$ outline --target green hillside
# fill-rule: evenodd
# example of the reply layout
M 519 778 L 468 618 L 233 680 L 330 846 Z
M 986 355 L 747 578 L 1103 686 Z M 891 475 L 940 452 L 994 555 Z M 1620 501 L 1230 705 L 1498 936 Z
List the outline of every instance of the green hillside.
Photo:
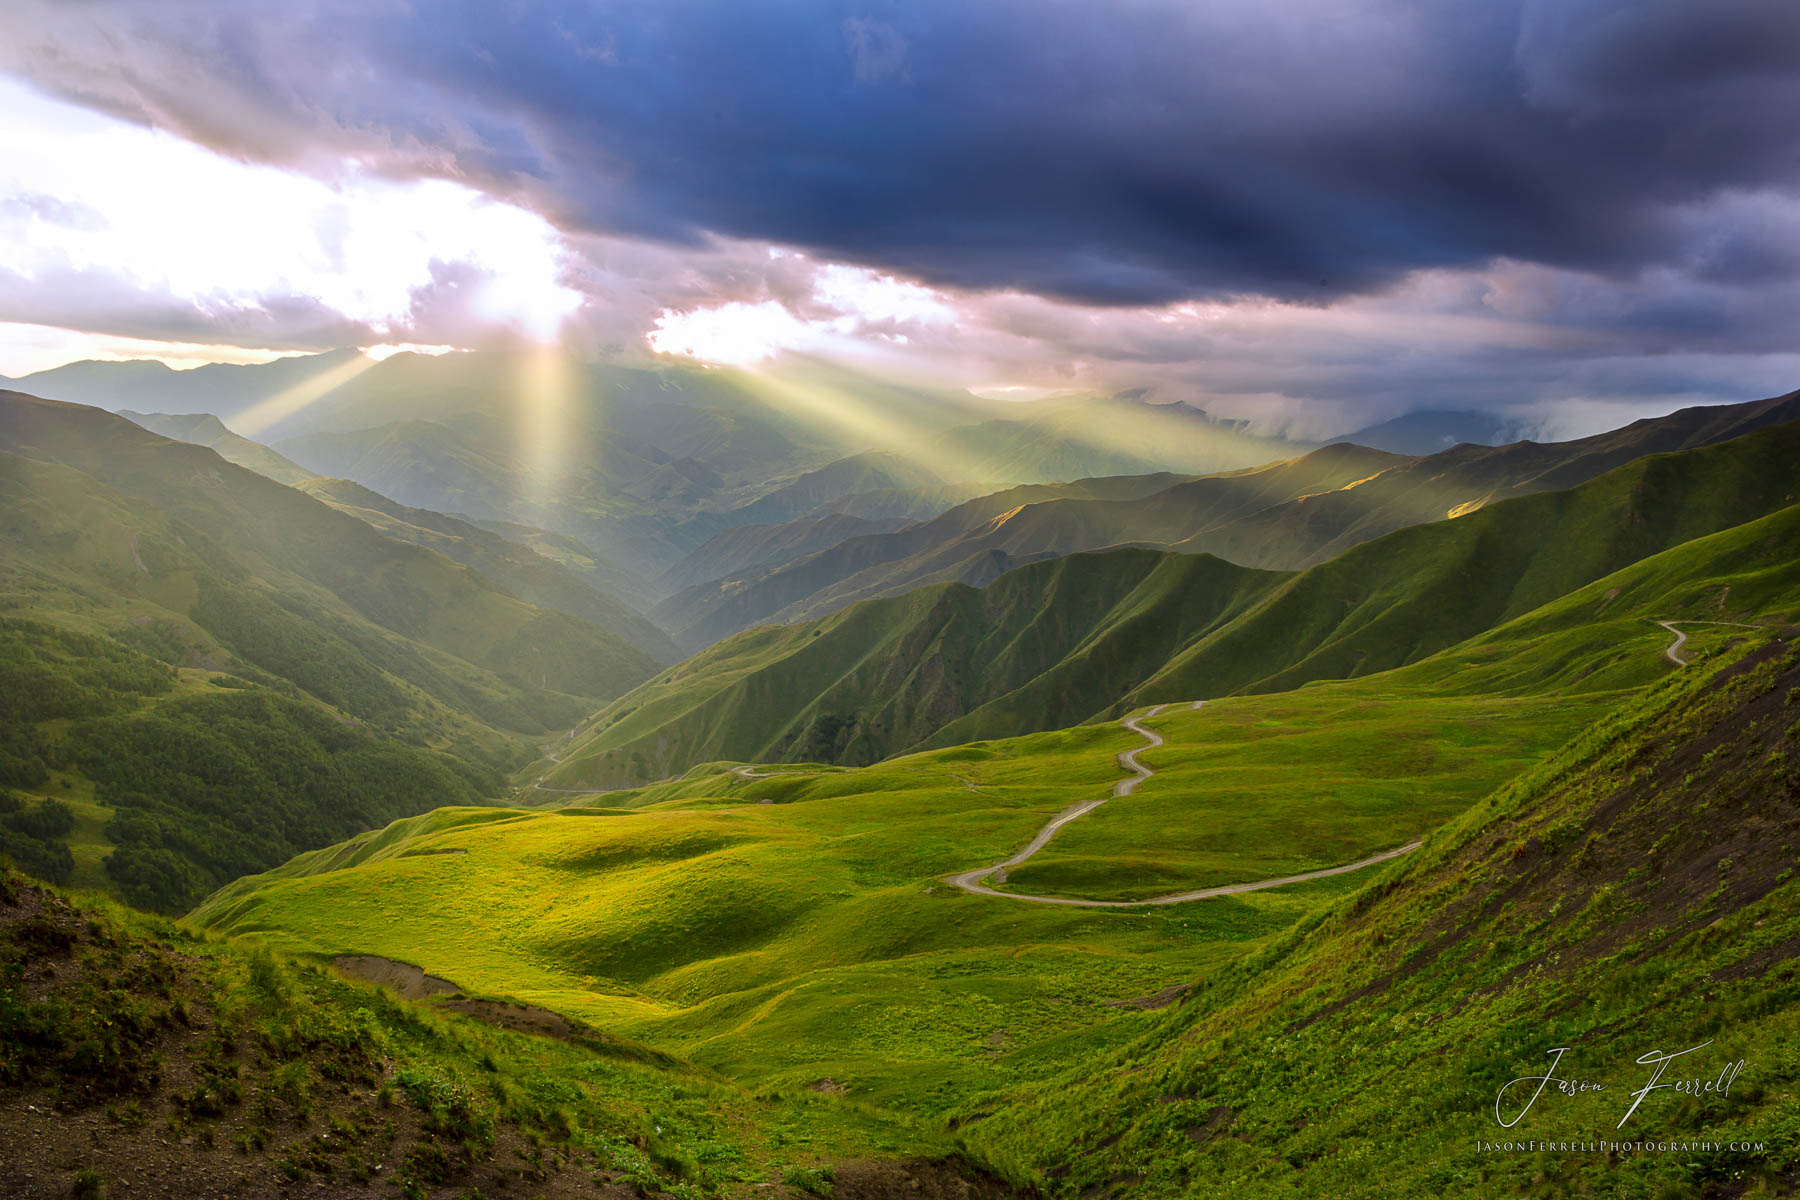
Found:
M 297 1193 L 469 1200 L 474 1196 L 733 1195 L 763 1189 L 826 1191 L 835 1180 L 850 1195 L 926 1187 L 991 1198 L 1003 1190 L 955 1156 L 953 1139 L 818 1093 L 755 1094 L 706 1071 L 565 1018 L 450 991 L 407 999 L 317 964 L 305 964 L 86 899 L 67 899 L 6 872 L 0 882 L 0 1120 L 13 1150 L 0 1190 L 17 1197 L 274 1196 Z
M 1798 1168 L 1795 1045 L 1800 1007 L 1791 954 L 1799 935 L 1794 846 L 1800 839 L 1800 798 L 1791 768 L 1800 667 L 1791 642 L 1752 635 L 1748 644 L 1676 676 L 1428 839 L 1425 848 L 1251 957 L 1210 975 L 1129 1045 L 1083 1061 L 1075 1071 L 965 1108 L 971 1141 L 1061 1195 L 1087 1194 L 1128 1183 L 1135 1195 L 1325 1196 L 1566 1195 L 1643 1196 L 1785 1194 Z M 1740 1058 L 1744 1069 L 1725 1092 L 1656 1090 L 1631 1112 L 1633 1096 L 1651 1074 L 1641 1055 L 1694 1050 L 1663 1079 L 1714 1079 Z M 1552 1047 L 1568 1047 L 1555 1076 L 1603 1085 L 1604 1091 L 1547 1092 L 1526 1112 L 1531 1084 L 1500 1092 L 1510 1080 L 1545 1074 Z M 1649 1146 L 1608 1152 L 1605 1142 Z
M 460 519 L 428 510 L 408 508 L 348 480 L 314 477 L 298 485 L 301 490 L 369 524 L 390 537 L 424 547 L 472 568 L 514 595 L 537 606 L 573 615 L 612 633 L 660 663 L 681 657 L 670 638 L 639 612 L 574 571 L 526 546 Z
M 1791 422 L 1705 448 L 1636 459 L 1578 487 L 1503 501 L 1457 519 L 1414 526 L 1361 545 L 1282 584 L 1231 626 L 1194 642 L 1118 703 L 1122 708 L 1179 696 L 1282 690 L 1316 679 L 1353 677 L 1412 662 L 1525 613 L 1651 554 L 1785 508 L 1800 494 L 1800 424 Z
M 1538 444 L 1528 441 L 1501 446 L 1460 445 L 1387 471 L 1356 487 L 1267 508 L 1216 528 L 1197 528 L 1193 536 L 1170 547 L 1185 552 L 1209 552 L 1242 564 L 1293 570 L 1325 562 L 1368 540 L 1411 525 L 1465 515 L 1487 505 L 1519 496 L 1574 487 L 1643 456 L 1701 448 L 1800 418 L 1800 391 L 1779 397 L 1740 404 L 1693 407 L 1571 442 Z
M 1069 556 L 1006 574 L 982 590 L 959 584 L 940 585 L 851 607 L 818 623 L 756 629 L 727 640 L 659 675 L 600 714 L 547 781 L 559 787 L 632 785 L 680 773 L 696 763 L 720 760 L 868 763 L 920 744 L 968 714 L 1003 706 L 1023 718 L 1014 728 L 994 719 L 984 737 L 1076 724 L 1094 714 L 1096 697 L 1120 696 L 1156 671 L 1182 646 L 1227 622 L 1282 579 L 1273 573 L 1251 571 L 1208 558 L 1125 551 Z M 1057 670 L 1053 685 L 1038 681 Z
M 314 477 L 313 473 L 285 458 L 266 446 L 233 433 L 211 414 L 202 413 L 182 415 L 155 413 L 148 414 L 121 410 L 120 415 L 151 431 L 176 440 L 202 445 L 212 449 L 224 459 L 290 486 L 298 485 Z
M 408 813 L 495 796 L 535 739 L 566 726 L 656 667 L 648 656 L 588 620 L 525 603 L 463 565 L 378 531 L 304 494 L 224 461 L 207 448 L 166 439 L 100 411 L 9 394 L 0 398 L 0 659 L 7 677 L 0 705 L 0 787 L 24 789 L 20 820 L 40 825 L 52 799 L 70 815 L 6 837 L 18 857 L 83 886 L 113 888 L 139 905 L 176 911 L 230 879 Z
M 893 594 L 928 583 L 955 581 L 982 586 L 1001 570 L 1058 555 L 1132 545 L 1162 547 L 1190 541 L 1198 529 L 1225 526 L 1273 506 L 1332 491 L 1353 489 L 1385 471 L 1408 464 L 1407 459 L 1361 447 L 1339 445 L 1257 469 L 1197 478 L 1143 495 L 1116 498 L 1069 495 L 1030 499 L 987 522 L 892 561 L 865 567 L 770 615 L 771 622 L 785 623 L 821 617 L 858 600 Z
M 980 592 L 946 584 L 852 606 L 821 621 L 748 631 L 664 672 L 606 710 L 550 777 L 560 786 L 613 785 L 663 777 L 711 760 L 864 762 L 917 745 L 944 745 L 1065 725 L 1154 703 L 1294 688 L 1313 680 L 1363 676 L 1418 661 L 1663 550 L 1784 508 L 1800 490 L 1800 425 L 1789 423 L 1701 449 L 1637 459 L 1579 487 L 1499 502 L 1463 517 L 1405 528 L 1295 576 L 1249 571 L 1216 559 L 1139 550 L 1069 556 L 1008 572 Z
M 945 884 L 944 875 L 1000 860 L 1071 803 L 1106 793 L 1121 773 L 1114 757 L 1139 739 L 1113 724 L 927 752 L 856 770 L 803 766 L 755 780 L 714 767 L 685 780 L 601 799 L 613 807 L 542 810 L 439 810 L 226 886 L 189 917 L 201 926 L 313 955 L 372 954 L 405 959 L 465 986 L 566 1012 L 765 1087 L 830 1084 L 857 1098 L 931 1116 L 958 1108 L 963 1095 L 1042 1075 L 1084 1048 L 1124 1043 L 1144 1022 L 1132 1003 L 1245 954 L 1355 879 L 1345 876 L 1191 906 L 1135 911 L 1086 910 L 970 895 Z M 1550 706 L 1535 698 L 1440 698 L 1371 681 L 1168 712 L 1151 720 L 1169 742 L 1148 761 L 1166 771 L 1140 789 L 1143 806 L 1113 801 L 1082 820 L 1128 848 L 1057 882 L 1069 895 L 1137 896 L 1173 871 L 1183 884 L 1241 881 L 1331 866 L 1393 847 L 1434 828 L 1607 712 L 1619 694 L 1587 694 Z M 1216 836 L 1183 863 L 1163 848 L 1173 827 Z M 1665 638 L 1645 638 L 1639 650 L 1654 670 Z
M 1135 496 L 1032 495 L 1002 509 L 991 499 L 962 509 L 1006 516 L 978 523 L 947 521 L 744 577 L 677 596 L 664 610 L 691 645 L 754 625 L 816 619 L 856 601 L 952 580 L 982 586 L 1002 570 L 1054 555 L 1132 544 L 1214 555 L 1235 563 L 1267 569 L 1304 569 L 1393 530 L 1459 516 L 1507 498 L 1575 486 L 1637 457 L 1704 446 L 1800 417 L 1800 394 L 1746 404 L 1693 408 L 1585 439 L 1553 444 L 1461 445 L 1417 459 L 1340 443 L 1262 468 L 1209 476 Z
M 267 625 L 292 621 L 273 611 L 321 607 L 494 672 L 542 715 L 512 717 L 511 728 L 527 728 L 569 705 L 552 705 L 545 689 L 571 696 L 606 697 L 648 674 L 654 660 L 610 634 L 565 614 L 537 609 L 506 593 L 481 575 L 430 551 L 383 535 L 310 496 L 223 461 L 209 449 L 166 439 L 97 410 L 9 393 L 0 398 L 0 445 L 19 458 L 0 481 L 22 493 L 8 514 L 33 526 L 31 537 L 50 566 L 67 542 L 76 567 L 92 569 L 85 556 L 102 548 L 132 560 L 123 577 L 125 594 L 148 588 L 181 613 L 196 605 L 247 647 L 268 640 Z M 110 501 L 115 513 L 150 522 L 156 528 L 125 531 L 110 527 L 99 511 Z M 53 492 L 94 492 L 85 521 L 74 520 L 80 502 L 67 497 L 51 504 Z M 184 604 L 173 595 L 185 586 L 194 594 Z M 183 535 L 190 528 L 202 541 L 190 546 Z M 270 647 L 264 657 L 289 652 Z
M 1498 631 L 1414 666 L 1363 679 L 1169 709 L 1147 720 L 1167 741 L 1144 755 L 1157 776 L 1070 825 L 1001 886 L 1021 893 L 1114 898 L 1316 870 L 1428 835 L 1427 847 L 1397 866 L 1163 909 L 1081 910 L 962 893 L 944 876 L 1001 859 L 1047 819 L 1120 777 L 1114 756 L 1137 740 L 1113 724 L 958 746 L 852 770 L 801 765 L 752 779 L 720 769 L 600 800 L 610 808 L 438 811 L 232 884 L 192 914 L 198 924 L 304 954 L 403 956 L 462 985 L 566 1012 L 764 1087 L 814 1087 L 952 1124 L 975 1153 L 1013 1179 L 1068 1196 L 1143 1174 L 1152 1194 L 1218 1194 L 1246 1180 L 1273 1194 L 1456 1194 L 1467 1181 L 1554 1169 L 1555 1159 L 1479 1160 L 1467 1152 L 1492 1091 L 1542 1056 L 1535 1035 L 1633 1039 L 1637 1027 L 1705 1033 L 1703 973 L 1726 960 L 1765 964 L 1788 937 L 1786 892 L 1733 916 L 1791 867 L 1795 795 L 1780 764 L 1800 666 L 1781 642 L 1722 685 L 1711 674 L 1769 636 L 1737 624 L 1800 618 L 1800 582 L 1792 551 L 1800 507 L 1648 559 Z M 1374 1078 L 1403 1060 L 1426 1081 L 1404 1089 L 1404 1127 L 1418 1142 L 1392 1177 L 1358 1180 L 1360 1146 L 1390 1127 Z M 1746 600 L 1693 618 L 1690 669 L 1668 660 L 1669 631 L 1635 613 L 1728 589 Z M 1297 1078 L 1346 1106 L 1319 1133 Z M 1744 987 L 1738 1045 L 1758 1045 L 1756 988 Z M 1648 1133 L 1698 1128 L 1693 1108 L 1669 1105 Z M 1645 865 L 1699 863 L 1662 893 Z M 1575 661 L 1579 686 L 1544 692 L 1545 675 Z M 1568 983 L 1573 965 L 1608 971 L 1606 988 Z M 1696 932 L 1716 916 L 1755 939 Z M 1787 1104 L 1777 1075 L 1750 1105 Z M 1645 955 L 1655 946 L 1676 946 L 1673 970 Z M 1559 1126 L 1538 1136 L 1596 1136 L 1598 1129 Z M 1572 815 L 1590 811 L 1609 822 L 1591 834 Z M 1538 960 L 1571 964 L 1542 977 L 1528 970 Z M 1448 1177 L 1433 1168 L 1445 1152 L 1462 1162 Z M 1726 959 L 1684 957 L 1691 940 Z M 1724 802 L 1730 822 L 1703 815 Z
M 1158 474 L 1101 478 L 1083 478 L 1068 483 L 1023 485 L 968 500 L 931 519 L 885 534 L 855 537 L 805 557 L 783 563 L 771 571 L 689 587 L 657 607 L 653 615 L 684 644 L 701 647 L 739 630 L 767 622 L 769 615 L 797 603 L 851 575 L 927 551 L 994 522 L 1031 503 L 1070 497 L 1116 500 L 1134 499 L 1158 492 L 1181 480 L 1177 475 Z

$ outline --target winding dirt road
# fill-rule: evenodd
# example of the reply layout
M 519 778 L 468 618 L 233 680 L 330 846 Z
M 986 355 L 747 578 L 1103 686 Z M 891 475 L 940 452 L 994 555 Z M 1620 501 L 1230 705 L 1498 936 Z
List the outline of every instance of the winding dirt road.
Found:
M 1072 806 L 1051 820 L 1020 852 L 996 864 L 948 877 L 948 882 L 966 892 L 1035 903 L 1075 907 L 1122 908 L 1165 905 L 1252 892 L 1357 871 L 1417 850 L 1423 843 L 1417 840 L 1355 862 L 1290 876 L 1205 888 L 1138 900 L 1096 900 L 1002 892 L 986 885 L 986 880 L 997 875 L 1002 883 L 1007 869 L 1022 864 L 1045 846 L 1058 829 L 1103 805 L 1108 799 L 1128 795 L 1156 773 L 1139 760 L 1140 753 L 1166 744 L 1162 736 L 1140 722 L 1156 716 L 1169 705 L 1159 704 L 1139 717 L 1125 718 L 1120 725 L 1144 737 L 1146 744 L 1118 755 L 1118 764 L 1132 774 L 1115 784 L 1110 795 Z M 1194 701 L 1190 708 L 1200 709 L 1205 701 Z
M 1675 666 L 1682 667 L 1688 665 L 1689 660 L 1681 655 L 1681 651 L 1688 641 L 1688 635 L 1677 628 L 1671 621 L 1659 621 L 1655 622 L 1675 635 L 1675 641 L 1665 649 L 1665 655 Z

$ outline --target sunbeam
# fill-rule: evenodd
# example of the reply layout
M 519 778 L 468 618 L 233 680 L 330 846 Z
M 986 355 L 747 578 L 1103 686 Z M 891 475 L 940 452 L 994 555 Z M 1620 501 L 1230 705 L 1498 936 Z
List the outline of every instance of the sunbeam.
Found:
M 304 409 L 377 365 L 377 359 L 359 354 L 341 364 L 286 389 L 233 416 L 231 422 L 234 430 L 243 436 L 253 438 Z

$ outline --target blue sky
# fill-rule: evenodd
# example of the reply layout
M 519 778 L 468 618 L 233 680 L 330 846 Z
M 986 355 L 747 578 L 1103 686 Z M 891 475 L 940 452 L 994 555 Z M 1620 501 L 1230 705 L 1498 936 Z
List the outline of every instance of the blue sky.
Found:
M 13 0 L 0 24 L 0 374 L 90 354 L 152 354 L 182 362 L 361 345 L 473 346 L 556 337 L 591 355 L 690 357 L 755 366 L 795 353 L 831 355 L 871 371 L 1015 392 L 1143 385 L 1230 414 L 1330 431 L 1418 407 L 1494 408 L 1573 428 L 1698 400 L 1739 400 L 1800 386 L 1800 131 L 1800 10 L 1787 0 L 1396 0 L 844 3 L 299 0 L 279 6 L 198 0 Z

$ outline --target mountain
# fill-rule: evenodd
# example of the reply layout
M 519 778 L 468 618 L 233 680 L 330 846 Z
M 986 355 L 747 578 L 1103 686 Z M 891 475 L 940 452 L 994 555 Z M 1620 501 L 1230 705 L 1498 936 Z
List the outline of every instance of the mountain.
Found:
M 679 773 L 692 764 L 713 761 L 822 761 L 865 764 L 928 741 L 939 729 L 981 708 L 1029 707 L 1021 725 L 996 724 L 984 737 L 1079 723 L 1095 712 L 1094 696 L 1119 696 L 1150 675 L 1180 647 L 1231 619 L 1282 578 L 1202 557 L 1122 551 L 1110 554 L 1069 556 L 1008 573 L 983 590 L 957 584 L 935 586 L 850 607 L 817 623 L 758 629 L 727 640 L 658 676 L 606 711 L 552 773 L 557 786 L 625 786 Z M 1050 671 L 1058 672 L 1054 686 L 1039 682 Z
M 313 478 L 314 474 L 259 443 L 239 436 L 228 429 L 215 417 L 209 414 L 174 415 L 155 413 L 148 414 L 121 410 L 119 415 L 147 429 L 172 439 L 206 446 L 227 460 L 282 483 L 296 485 Z
M 639 612 L 570 569 L 528 547 L 454 517 L 401 505 L 348 480 L 313 477 L 298 485 L 299 489 L 399 540 L 423 546 L 474 569 L 514 595 L 537 606 L 576 616 L 612 633 L 660 663 L 672 662 L 681 656 L 671 639 Z
M 1358 676 L 1411 662 L 1530 611 L 1649 555 L 1782 509 L 1800 497 L 1800 423 L 1789 422 L 1704 448 L 1638 458 L 1580 486 L 1504 500 L 1457 519 L 1413 526 L 1370 541 L 1291 578 L 1228 629 L 1186 648 L 1119 703 L 1127 706 L 1153 699 L 1294 688 L 1310 680 Z
M 935 487 L 945 483 L 929 468 L 889 451 L 872 451 L 842 459 L 810 472 L 763 495 L 731 512 L 732 521 L 747 524 L 776 524 L 795 519 L 846 497 L 875 491 Z
M 896 560 L 866 566 L 769 616 L 779 624 L 816 618 L 861 599 L 898 593 L 930 582 L 956 581 L 981 586 L 1004 570 L 1050 556 L 1129 545 L 1162 546 L 1194 543 L 1198 532 L 1225 526 L 1280 503 L 1356 486 L 1406 460 L 1360 447 L 1339 445 L 1262 468 L 1186 481 L 1142 496 L 1118 498 L 1070 495 L 1030 500 L 985 522 Z
M 959 504 L 978 497 L 991 489 L 976 483 L 895 489 L 887 488 L 850 495 L 822 504 L 808 515 L 815 517 L 842 515 L 871 520 L 901 519 L 910 522 L 930 519 Z
M 755 573 L 764 573 L 786 562 L 822 551 L 852 538 L 877 535 L 901 529 L 914 522 L 903 518 L 867 519 L 835 513 L 827 516 L 794 519 L 780 524 L 735 526 L 718 534 L 694 550 L 658 577 L 658 585 L 673 592 L 695 585 Z
M 1351 895 L 1325 905 L 1258 953 L 1203 976 L 1131 1042 L 959 1112 L 971 1144 L 1070 1195 L 1128 1185 L 1146 1195 L 1397 1197 L 1460 1195 L 1732 1195 L 1742 1179 L 1783 1178 L 1793 1169 L 1794 1063 L 1768 1049 L 1788 1040 L 1799 995 L 1791 959 L 1800 935 L 1800 891 L 1790 852 L 1800 836 L 1800 795 L 1791 766 L 1793 702 L 1800 676 L 1791 641 L 1753 630 L 1742 645 L 1676 675 L 1439 831 Z M 1643 1090 L 1658 1054 L 1687 1053 L 1662 1080 L 1714 1080 L 1714 1090 Z M 1683 1147 L 1675 1153 L 1563 1150 L 1611 1141 Z M 1597 1086 L 1532 1093 L 1545 1072 Z M 1550 1148 L 1512 1154 L 1495 1145 Z
M 1462 444 L 1499 445 L 1517 441 L 1520 430 L 1519 422 L 1489 413 L 1454 410 L 1421 410 L 1359 429 L 1332 440 L 1366 446 L 1406 455 L 1425 456 Z
M 1382 676 L 1135 713 L 1131 727 L 1111 722 L 917 753 L 855 770 L 803 764 L 744 774 L 715 763 L 658 786 L 585 799 L 580 806 L 416 817 L 225 887 L 191 916 L 201 928 L 320 959 L 351 952 L 406 957 L 434 974 L 589 1020 L 777 1096 L 812 1092 L 954 1128 L 972 1156 L 1051 1196 L 1076 1172 L 1083 1192 L 1180 1154 L 1243 1156 L 1217 1165 L 1287 1194 L 1342 1195 L 1356 1178 L 1340 1172 L 1305 1190 L 1319 1110 L 1264 1069 L 1266 1045 L 1308 1035 L 1292 1021 L 1260 1019 L 1270 1006 L 1349 1023 L 1306 1064 L 1328 1088 L 1339 1073 L 1380 1094 L 1360 1097 L 1356 1137 L 1373 1146 L 1393 1095 L 1417 1096 L 1399 1120 L 1433 1136 L 1396 1180 L 1370 1179 L 1366 1194 L 1452 1194 L 1429 1166 L 1446 1148 L 1461 1154 L 1501 1083 L 1530 1071 L 1572 1004 L 1594 1000 L 1594 1032 L 1631 1042 L 1678 988 L 1683 1008 L 1654 1044 L 1693 1032 L 1692 1045 L 1731 1024 L 1708 1007 L 1706 972 L 1723 960 L 1662 960 L 1658 873 L 1681 876 L 1682 936 L 1731 908 L 1735 854 L 1754 854 L 1750 879 L 1781 886 L 1792 836 L 1743 790 L 1783 781 L 1794 662 L 1789 645 L 1737 676 L 1714 674 L 1781 628 L 1691 625 L 1690 668 L 1667 659 L 1669 632 L 1641 618 L 1593 612 L 1627 685 L 1475 695 L 1456 686 L 1472 662 L 1464 648 Z M 1386 922 L 1358 923 L 1416 858 L 1180 904 L 1112 909 L 1023 902 L 1020 895 L 1097 901 L 1283 878 L 1405 846 L 1498 817 L 1471 841 L 1480 874 L 1426 860 L 1425 877 L 1482 891 L 1478 907 L 1441 906 L 1434 890 Z M 1755 622 L 1800 614 L 1792 506 L 1756 540 L 1786 578 L 1773 610 L 1734 605 L 1700 617 Z M 1746 940 L 1775 979 L 1795 925 L 1766 908 L 1698 936 L 1731 957 Z M 1515 1021 L 1435 1031 L 1501 989 L 1526 987 L 1589 935 L 1597 951 L 1518 1004 Z M 1535 879 L 1531 907 L 1508 907 L 1543 855 L 1563 856 L 1570 873 L 1595 863 L 1630 894 L 1555 905 L 1568 873 Z M 1224 1038 L 1175 1089 L 1162 1069 L 1197 1051 L 1183 1017 L 1242 981 L 1252 1001 L 1209 1028 Z M 1554 667 L 1565 647 L 1532 635 L 1475 649 L 1493 682 Z M 1519 799 L 1543 784 L 1614 823 L 1592 831 L 1564 828 L 1554 810 L 1516 829 L 1508 819 Z M 1013 855 L 1051 821 L 1056 836 L 984 896 L 955 884 L 962 872 Z M 1231 1115 L 1251 1142 L 1206 1141 L 1213 1077 L 1245 1091 Z M 1360 929 L 1343 952 L 1305 957 L 1268 990 L 1265 969 L 1297 942 Z M 1362 960 L 1378 951 L 1396 997 L 1361 1020 Z M 1427 1083 L 1414 1093 L 1377 1070 L 1422 1038 Z M 1778 1114 L 1793 1112 L 1788 1063 L 1768 1054 L 1758 1079 Z M 1768 573 L 1735 571 L 1723 546 L 1706 557 L 1726 575 L 1686 580 L 1706 596 Z M 1154 774 L 1130 795 L 1113 794 L 1129 750 Z M 1700 564 L 1687 543 L 1659 556 L 1667 581 Z M 1786 992 L 1757 1008 L 1754 989 L 1735 994 L 1747 1013 L 1783 1016 Z M 1686 1122 L 1695 1111 L 1671 1093 L 1644 1109 Z M 1406 991 L 1416 970 L 1450 971 L 1436 992 Z M 1686 710 L 1646 728 L 1635 722 L 1673 696 Z M 1589 981 L 1622 970 L 1618 992 L 1594 997 Z M 1580 1137 L 1585 1126 L 1535 1125 L 1537 1136 Z M 1709 1115 L 1723 1133 L 1745 1110 L 1723 1105 Z M 1583 771 L 1595 751 L 1614 757 L 1606 776 Z M 1089 1170 L 1118 1134 L 1134 1146 Z M 1175 1195 L 1185 1159 L 1157 1169 Z M 1685 789 L 1663 809 L 1656 790 L 1676 778 Z M 1780 1036 L 1781 1024 L 1749 1031 L 1749 1046 Z M 1746 725 L 1728 714 L 1746 698 L 1758 720 Z M 1043 1097 L 1078 1095 L 1079 1113 Z M 1648 589 L 1650 559 L 1629 569 Z M 1611 1026 L 1621 1003 L 1639 1019 Z
M 528 756 L 527 741 L 566 726 L 656 670 L 656 660 L 585 618 L 528 604 L 469 568 L 411 542 L 394 539 L 302 492 L 225 461 L 209 448 L 168 439 L 100 410 L 3 392 L 0 404 L 0 654 L 8 674 L 0 716 L 0 785 L 60 789 L 87 814 L 94 858 L 73 865 L 87 887 L 110 882 L 139 904 L 177 909 L 224 880 L 381 821 L 450 801 L 470 804 L 502 790 L 502 775 Z
M 639 613 L 647 612 L 664 594 L 641 575 L 601 555 L 592 548 L 574 538 L 535 526 L 516 522 L 493 520 L 471 520 L 476 526 L 531 549 L 541 556 L 559 564 L 578 575 L 599 591 L 615 596 Z
M 1051 397 L 986 421 L 951 429 L 933 440 L 921 457 L 948 479 L 990 480 L 1003 483 L 1049 482 L 1095 477 L 1164 472 L 1202 474 L 1250 467 L 1292 456 L 1302 446 L 1290 441 L 1253 435 L 1244 422 L 1219 420 L 1184 402 L 1155 402 L 1147 391 L 1135 390 L 1108 396 Z
M 13 380 L 20 392 L 113 410 L 128 408 L 165 414 L 213 414 L 230 425 L 261 410 L 271 419 L 237 431 L 258 438 L 284 420 L 282 397 L 291 398 L 300 412 L 308 395 L 323 394 L 375 364 L 352 349 L 321 354 L 280 358 L 267 363 L 250 365 L 215 363 L 180 372 L 156 360 L 108 361 L 80 361 Z
M 707 584 L 675 596 L 659 610 L 682 644 L 696 646 L 759 623 L 813 620 L 849 603 L 949 579 L 981 586 L 1006 569 L 1048 556 L 1131 544 L 1210 554 L 1244 565 L 1289 571 L 1315 565 L 1373 537 L 1411 525 L 1457 516 L 1507 497 L 1572 486 L 1641 455 L 1706 445 L 1755 429 L 1800 418 L 1799 394 L 1749 404 L 1693 408 L 1586 439 L 1541 445 L 1527 442 L 1500 447 L 1463 445 L 1420 459 L 1339 443 L 1269 466 L 1174 483 L 1164 490 L 1120 498 L 1048 494 L 1023 498 L 981 524 L 949 519 L 877 540 L 860 540 L 830 552 Z M 991 498 L 955 512 L 993 512 Z
M 726 528 L 829 514 L 812 510 L 865 494 L 950 489 L 929 500 L 871 502 L 887 511 L 843 511 L 868 518 L 923 517 L 970 494 L 958 485 L 998 486 L 1130 473 L 1218 471 L 1291 457 L 1294 444 L 1253 436 L 1239 423 L 1218 421 L 1187 405 L 1153 403 L 1144 393 L 1057 397 L 1027 405 L 988 400 L 959 391 L 897 385 L 801 359 L 759 374 L 674 365 L 635 369 L 541 351 L 391 356 L 378 362 L 355 354 L 286 359 L 254 367 L 207 367 L 175 373 L 157 364 L 75 364 L 30 378 L 29 386 L 50 397 L 140 410 L 151 395 L 164 412 L 213 413 L 236 433 L 264 441 L 311 473 L 352 480 L 411 507 L 540 527 L 569 536 L 642 575 L 655 576 Z
M 889 533 L 855 537 L 822 551 L 746 577 L 691 586 L 659 605 L 651 614 L 684 645 L 701 647 L 733 632 L 767 621 L 771 616 L 860 571 L 929 550 L 1034 501 L 1066 497 L 1120 499 L 1140 497 L 1166 488 L 1180 477 L 1161 475 L 1077 480 L 1071 483 L 1022 485 L 963 503 L 935 518 Z
M 1410 525 L 1462 516 L 1509 497 L 1572 487 L 1637 458 L 1715 444 L 1755 430 L 1800 419 L 1800 392 L 1750 403 L 1693 407 L 1586 438 L 1558 443 L 1521 442 L 1497 447 L 1462 445 L 1390 469 L 1357 486 L 1274 506 L 1221 527 L 1201 531 L 1171 547 L 1183 551 L 1212 553 L 1243 564 L 1289 570 L 1319 564 L 1362 542 Z
M 1359 677 L 1414 662 L 1537 608 L 1643 558 L 1787 507 L 1800 491 L 1800 424 L 1791 422 L 1705 448 L 1637 459 L 1578 487 L 1505 500 L 1457 519 L 1413 526 L 1363 544 L 1320 566 L 1290 576 L 1250 570 L 1213 558 L 1133 550 L 1058 558 L 1002 574 L 983 592 L 948 584 L 857 604 L 818 621 L 741 633 L 664 672 L 613 704 L 566 756 L 553 778 L 582 786 L 646 781 L 713 760 L 864 762 L 914 746 L 942 745 L 1050 728 L 1155 703 L 1296 688 L 1311 680 Z M 963 612 L 980 636 L 958 636 Z M 1003 659 L 1014 645 L 1030 652 Z

